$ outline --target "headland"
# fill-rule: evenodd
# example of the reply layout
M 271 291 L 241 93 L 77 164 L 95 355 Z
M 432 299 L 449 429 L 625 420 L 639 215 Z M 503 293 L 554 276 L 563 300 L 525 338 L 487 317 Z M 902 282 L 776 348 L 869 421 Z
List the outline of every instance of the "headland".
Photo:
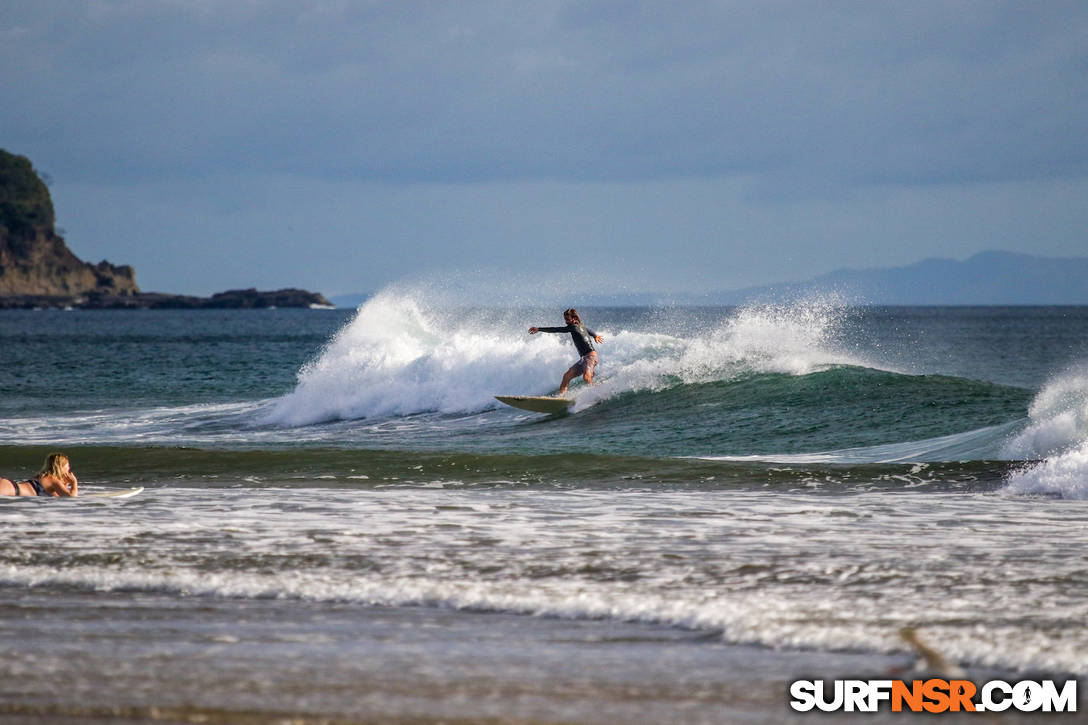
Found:
M 141 291 L 137 283 L 135 269 L 129 265 L 116 265 L 104 260 L 96 264 L 83 261 L 72 252 L 56 229 L 53 203 L 47 186 L 28 158 L 0 150 L 0 309 L 250 309 L 291 307 L 332 308 L 331 302 L 319 293 L 293 288 L 262 292 L 254 288 L 230 290 L 207 297 Z

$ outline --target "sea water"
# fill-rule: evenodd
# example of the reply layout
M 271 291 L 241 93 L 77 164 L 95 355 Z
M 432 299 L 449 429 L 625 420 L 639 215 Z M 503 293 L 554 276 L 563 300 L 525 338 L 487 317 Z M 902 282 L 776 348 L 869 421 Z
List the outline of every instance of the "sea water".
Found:
M 574 414 L 552 418 L 506 408 L 494 394 L 552 394 L 575 355 L 568 335 L 527 335 L 528 326 L 560 325 L 558 309 L 441 305 L 422 292 L 387 291 L 354 310 L 5 312 L 0 317 L 6 364 L 0 367 L 0 475 L 29 477 L 49 450 L 66 451 L 85 491 L 144 485 L 145 493 L 129 500 L 0 500 L 0 644 L 0 713 L 30 721 L 53 718 L 239 722 L 278 718 L 357 721 L 778 722 L 786 718 L 790 679 L 910 672 L 917 656 L 900 635 L 905 626 L 973 676 L 1012 679 L 1040 672 L 1080 678 L 1088 670 L 1088 308 L 849 308 L 829 301 L 736 308 L 584 309 L 585 323 L 605 337 L 596 387 L 574 386 Z M 19 684 L 59 678 L 62 691 Z

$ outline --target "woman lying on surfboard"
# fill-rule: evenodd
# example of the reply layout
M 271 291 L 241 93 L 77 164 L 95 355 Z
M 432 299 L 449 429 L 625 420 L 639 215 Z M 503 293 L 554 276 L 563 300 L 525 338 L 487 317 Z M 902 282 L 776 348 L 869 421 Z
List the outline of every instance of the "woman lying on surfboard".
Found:
M 71 471 L 68 457 L 58 453 L 47 455 L 41 471 L 35 477 L 19 483 L 6 478 L 0 478 L 0 495 L 19 496 L 72 497 L 78 496 L 78 482 L 75 474 Z
M 587 384 L 593 385 L 594 371 L 598 364 L 598 358 L 593 342 L 602 343 L 604 338 L 586 327 L 582 322 L 576 309 L 570 308 L 563 312 L 566 325 L 562 327 L 529 327 L 529 334 L 535 334 L 539 332 L 554 333 L 570 333 L 580 356 L 579 361 L 569 368 L 564 375 L 557 394 L 561 396 L 565 394 L 571 381 L 578 375 L 582 375 Z

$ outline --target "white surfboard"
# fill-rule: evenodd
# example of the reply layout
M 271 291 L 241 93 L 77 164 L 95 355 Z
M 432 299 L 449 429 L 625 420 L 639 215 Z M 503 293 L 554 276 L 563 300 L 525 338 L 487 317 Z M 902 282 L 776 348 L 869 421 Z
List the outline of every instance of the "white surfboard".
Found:
M 549 414 L 566 414 L 574 403 L 574 399 L 554 396 L 498 395 L 494 397 L 501 402 L 513 407 L 533 412 Z
M 129 498 L 135 496 L 144 491 L 144 487 L 136 487 L 134 488 L 86 493 L 82 493 L 76 498 Z

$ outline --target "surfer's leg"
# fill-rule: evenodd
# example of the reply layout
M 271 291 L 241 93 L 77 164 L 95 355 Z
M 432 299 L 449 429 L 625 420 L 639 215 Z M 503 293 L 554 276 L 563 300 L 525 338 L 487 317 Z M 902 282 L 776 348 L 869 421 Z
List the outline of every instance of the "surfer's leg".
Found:
M 567 391 L 569 385 L 572 380 L 581 373 L 577 364 L 576 365 L 567 370 L 563 377 L 558 393 L 560 395 L 564 395 Z
M 595 370 L 598 363 L 597 357 L 595 353 L 590 353 L 584 360 L 583 364 L 584 372 L 583 378 L 588 385 L 593 385 Z

